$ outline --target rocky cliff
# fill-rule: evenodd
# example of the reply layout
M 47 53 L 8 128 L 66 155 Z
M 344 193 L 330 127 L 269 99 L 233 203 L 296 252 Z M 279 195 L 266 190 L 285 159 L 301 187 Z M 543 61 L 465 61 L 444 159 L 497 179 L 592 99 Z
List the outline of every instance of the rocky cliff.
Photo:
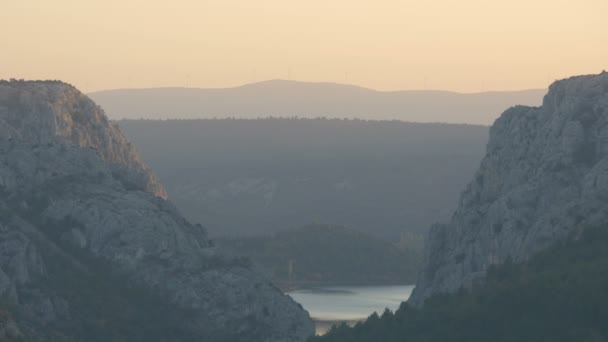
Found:
M 458 207 L 449 223 L 434 225 L 427 236 L 425 259 L 416 288 L 410 300 L 413 305 L 422 305 L 425 299 L 435 294 L 456 291 L 482 281 L 489 266 L 510 260 L 517 262 L 526 260 L 538 252 L 586 227 L 608 222 L 608 73 L 604 72 L 598 75 L 581 76 L 555 82 L 550 88 L 541 107 L 514 107 L 506 111 L 492 126 L 486 154 L 473 180 L 461 196 Z
M 155 176 L 150 172 L 141 160 L 134 146 L 129 143 L 116 124 L 109 122 L 102 109 L 75 88 L 60 82 L 15 82 L 0 82 L 0 138 L 33 144 L 71 143 L 78 146 L 94 148 L 102 159 L 112 168 L 125 184 L 135 188 L 147 191 L 166 199 L 166 192 Z
M 163 188 L 141 161 L 135 149 L 94 103 L 71 86 L 58 82 L 34 82 L 13 81 L 0 83 L 0 309 L 11 313 L 20 330 L 28 340 L 46 340 L 52 337 L 61 340 L 184 340 L 217 341 L 304 341 L 314 330 L 311 320 L 303 309 L 251 269 L 247 261 L 230 259 L 217 252 L 202 226 L 188 223 L 167 199 Z

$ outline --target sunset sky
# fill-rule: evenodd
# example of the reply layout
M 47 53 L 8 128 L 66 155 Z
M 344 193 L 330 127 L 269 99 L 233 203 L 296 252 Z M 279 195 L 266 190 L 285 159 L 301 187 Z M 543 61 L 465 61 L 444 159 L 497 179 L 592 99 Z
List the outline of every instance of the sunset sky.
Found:
M 554 79 L 577 74 L 596 73 L 608 68 L 608 0 L 438 0 L 432 1 L 410 0 L 164 0 L 0 0 L 0 78 L 59 79 L 72 83 L 85 91 L 118 88 L 174 86 L 207 87 L 224 87 L 271 79 L 285 79 L 350 83 L 381 90 L 414 89 L 438 89 L 465 92 L 543 88 Z

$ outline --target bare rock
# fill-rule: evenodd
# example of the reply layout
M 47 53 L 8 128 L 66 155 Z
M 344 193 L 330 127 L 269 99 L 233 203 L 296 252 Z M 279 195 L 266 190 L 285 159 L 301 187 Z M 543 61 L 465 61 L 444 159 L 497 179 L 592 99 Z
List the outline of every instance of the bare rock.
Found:
M 416 288 L 409 302 L 420 306 L 428 297 L 440 293 L 451 293 L 482 281 L 490 265 L 502 263 L 509 259 L 516 262 L 524 261 L 545 248 L 586 227 L 605 223 L 608 218 L 608 73 L 596 75 L 574 77 L 554 83 L 545 97 L 542 107 L 514 107 L 506 111 L 492 126 L 486 154 L 473 180 L 461 196 L 459 205 L 450 222 L 433 226 L 427 237 L 425 259 Z
M 59 82 L 0 82 L 0 298 L 8 298 L 16 308 L 15 317 L 25 336 L 34 339 L 46 336 L 68 336 L 75 340 L 82 340 L 86 333 L 77 322 L 92 324 L 102 331 L 106 325 L 105 315 L 89 305 L 87 300 L 98 295 L 113 299 L 130 300 L 128 295 L 114 293 L 113 283 L 119 282 L 117 288 L 125 293 L 137 290 L 150 298 L 143 305 L 158 303 L 152 311 L 166 311 L 171 321 L 162 323 L 192 340 L 235 341 L 304 341 L 315 331 L 307 311 L 253 270 L 247 261 L 228 258 L 216 251 L 202 226 L 188 222 L 166 198 L 164 190 L 117 127 L 108 122 L 102 110 L 73 87 Z M 131 307 L 129 315 L 146 317 L 149 313 L 127 302 Z M 88 290 L 83 279 L 96 279 L 105 283 Z

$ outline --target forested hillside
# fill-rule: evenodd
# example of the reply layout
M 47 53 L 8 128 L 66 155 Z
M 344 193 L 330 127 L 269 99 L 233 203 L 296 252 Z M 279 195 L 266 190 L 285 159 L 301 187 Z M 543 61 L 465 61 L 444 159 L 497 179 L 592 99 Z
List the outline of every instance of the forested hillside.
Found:
M 236 236 L 266 234 L 313 223 L 342 225 L 395 241 L 405 232 L 424 232 L 432 223 L 448 219 L 456 205 L 458 196 L 478 165 L 487 141 L 488 128 L 483 126 L 409 123 L 393 121 L 332 120 L 326 119 L 263 119 L 259 120 L 219 120 L 119 121 L 120 125 L 164 184 L 171 198 L 188 218 L 207 227 L 212 236 Z
M 296 229 L 283 231 L 270 236 L 234 238 L 225 238 L 216 240 L 217 245 L 224 251 L 238 257 L 245 256 L 249 257 L 267 273 L 274 283 L 283 288 L 325 285 L 366 285 L 411 284 L 415 283 L 422 246 L 422 239 L 412 236 L 409 240 L 404 236 L 399 246 L 364 233 L 340 226 L 318 225 L 311 225 Z

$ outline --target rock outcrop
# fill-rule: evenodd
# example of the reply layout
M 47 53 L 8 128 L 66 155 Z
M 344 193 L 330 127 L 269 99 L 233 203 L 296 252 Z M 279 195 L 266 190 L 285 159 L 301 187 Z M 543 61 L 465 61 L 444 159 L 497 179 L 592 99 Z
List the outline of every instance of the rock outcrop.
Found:
M 187 222 L 167 199 L 163 188 L 141 161 L 135 149 L 94 103 L 71 86 L 58 82 L 34 82 L 13 81 L 0 83 L 0 310 L 4 304 L 11 307 L 17 324 L 28 340 L 44 340 L 52 335 L 59 340 L 91 340 L 91 334 L 103 340 L 157 340 L 244 341 L 303 341 L 315 331 L 307 312 L 253 270 L 247 261 L 230 259 L 215 250 L 203 227 Z
M 125 184 L 129 187 L 147 191 L 165 199 L 167 195 L 157 178 L 152 174 L 141 160 L 135 148 L 126 138 L 115 123 L 109 122 L 102 109 L 86 96 L 73 87 L 60 82 L 34 82 L 15 81 L 11 82 L 0 82 L 0 138 L 35 145 L 41 145 L 59 143 L 71 143 L 77 146 L 94 148 L 102 159 L 107 162 Z
M 555 82 L 544 99 L 542 107 L 514 107 L 506 111 L 492 126 L 486 154 L 473 180 L 461 196 L 459 205 L 450 222 L 433 226 L 427 237 L 425 258 L 416 288 L 409 302 L 419 306 L 431 295 L 454 292 L 462 288 L 468 289 L 483 279 L 489 267 L 510 260 L 517 262 L 524 261 L 545 248 L 587 227 L 602 224 L 608 221 L 608 73 L 604 72 L 598 75 L 581 76 Z

